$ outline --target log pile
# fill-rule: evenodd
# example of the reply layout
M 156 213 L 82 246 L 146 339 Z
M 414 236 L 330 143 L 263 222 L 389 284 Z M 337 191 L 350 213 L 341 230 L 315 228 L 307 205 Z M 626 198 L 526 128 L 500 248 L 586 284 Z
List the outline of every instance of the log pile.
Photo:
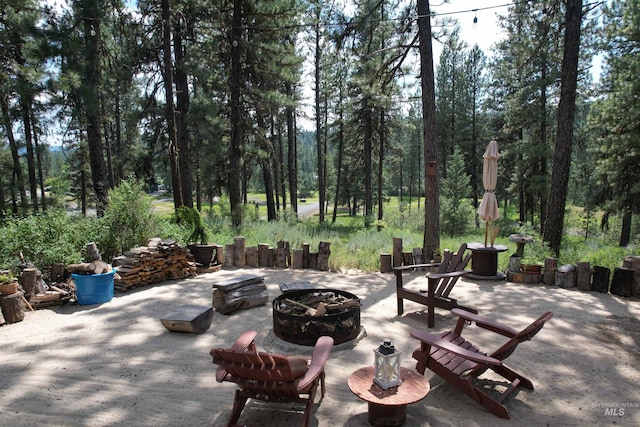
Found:
M 318 317 L 320 316 L 337 314 L 345 312 L 355 307 L 360 307 L 360 299 L 349 298 L 331 291 L 317 291 L 305 293 L 301 295 L 289 297 L 282 299 L 277 307 L 280 312 L 293 315 Z
M 187 248 L 179 245 L 174 240 L 161 240 L 156 238 L 149 241 L 148 246 L 143 246 L 132 248 L 124 254 L 114 259 L 114 264 L 116 271 L 116 276 L 114 280 L 114 285 L 117 289 L 126 290 L 132 287 L 156 283 L 171 279 L 183 279 L 197 275 L 196 264 Z
M 46 308 L 47 307 L 59 305 L 71 301 L 75 299 L 75 288 L 71 284 L 64 282 L 53 282 L 48 284 L 43 292 L 34 294 L 30 297 L 29 302 L 34 309 Z

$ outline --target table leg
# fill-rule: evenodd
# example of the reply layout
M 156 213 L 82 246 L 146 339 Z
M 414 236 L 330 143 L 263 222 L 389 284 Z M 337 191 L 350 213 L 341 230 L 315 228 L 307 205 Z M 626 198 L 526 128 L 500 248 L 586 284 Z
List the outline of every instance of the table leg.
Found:
M 390 406 L 377 404 L 369 402 L 368 405 L 368 420 L 371 425 L 376 426 L 402 426 L 406 420 L 406 405 L 396 405 Z

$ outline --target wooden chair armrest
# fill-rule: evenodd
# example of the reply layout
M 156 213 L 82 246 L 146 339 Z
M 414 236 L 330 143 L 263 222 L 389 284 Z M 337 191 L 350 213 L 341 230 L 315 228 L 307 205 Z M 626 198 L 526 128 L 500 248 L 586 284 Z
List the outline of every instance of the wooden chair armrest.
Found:
M 334 343 L 334 338 L 327 336 L 321 336 L 317 341 L 312 354 L 310 364 L 304 376 L 300 380 L 297 385 L 298 390 L 305 391 L 318 377 L 324 371 L 324 367 Z
M 427 274 L 426 276 L 427 278 L 436 279 L 447 278 L 464 276 L 465 275 L 471 273 L 471 271 L 469 270 L 458 270 L 460 271 L 456 271 L 444 273 L 437 273 Z
M 491 365 L 502 365 L 501 361 L 491 357 L 478 353 L 472 352 L 466 349 L 452 343 L 435 335 L 430 334 L 424 331 L 416 329 L 412 329 L 410 334 L 413 338 L 417 339 L 426 344 L 437 347 L 457 355 L 463 358 L 477 363 Z
M 255 351 L 255 345 L 253 342 L 258 332 L 251 330 L 242 333 L 240 336 L 232 346 L 232 350 L 237 351 L 244 351 L 248 349 L 251 351 Z
M 519 332 L 510 327 L 485 317 L 457 308 L 451 309 L 452 313 L 465 320 L 471 322 L 475 322 L 477 326 L 491 331 L 507 337 L 511 338 L 518 334 Z
M 435 267 L 440 265 L 440 263 L 425 263 L 423 264 L 408 265 L 393 267 L 394 272 L 395 271 L 399 271 L 399 272 L 407 270 L 415 269 L 416 268 Z
M 240 336 L 232 346 L 231 349 L 237 352 L 243 352 L 247 350 L 252 351 L 256 351 L 254 340 L 257 335 L 257 331 L 250 330 L 242 333 Z M 223 367 L 218 367 L 216 371 L 216 382 L 222 382 L 227 375 L 227 371 L 222 368 Z M 209 352 L 213 357 L 214 348 Z

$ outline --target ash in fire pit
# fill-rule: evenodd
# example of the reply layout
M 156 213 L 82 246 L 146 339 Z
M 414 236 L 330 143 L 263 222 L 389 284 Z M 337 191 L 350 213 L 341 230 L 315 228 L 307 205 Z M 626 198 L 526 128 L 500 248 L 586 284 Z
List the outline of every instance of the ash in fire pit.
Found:
M 313 346 L 319 337 L 324 335 L 331 336 L 336 345 L 356 338 L 360 331 L 360 298 L 348 292 L 329 289 L 306 289 L 287 292 L 273 300 L 273 312 L 274 334 L 284 340 L 295 344 Z

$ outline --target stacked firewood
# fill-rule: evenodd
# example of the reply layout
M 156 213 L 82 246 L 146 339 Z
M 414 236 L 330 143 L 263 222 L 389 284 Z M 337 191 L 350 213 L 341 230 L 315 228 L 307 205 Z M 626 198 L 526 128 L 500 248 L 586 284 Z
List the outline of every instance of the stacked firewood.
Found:
M 179 245 L 174 240 L 163 240 L 155 238 L 149 241 L 148 246 L 143 246 L 132 248 L 120 257 L 116 257 L 113 262 L 116 270 L 116 277 L 114 281 L 114 286 L 122 291 L 132 287 L 156 283 L 171 279 L 180 279 L 197 276 L 196 264 L 187 248 Z

